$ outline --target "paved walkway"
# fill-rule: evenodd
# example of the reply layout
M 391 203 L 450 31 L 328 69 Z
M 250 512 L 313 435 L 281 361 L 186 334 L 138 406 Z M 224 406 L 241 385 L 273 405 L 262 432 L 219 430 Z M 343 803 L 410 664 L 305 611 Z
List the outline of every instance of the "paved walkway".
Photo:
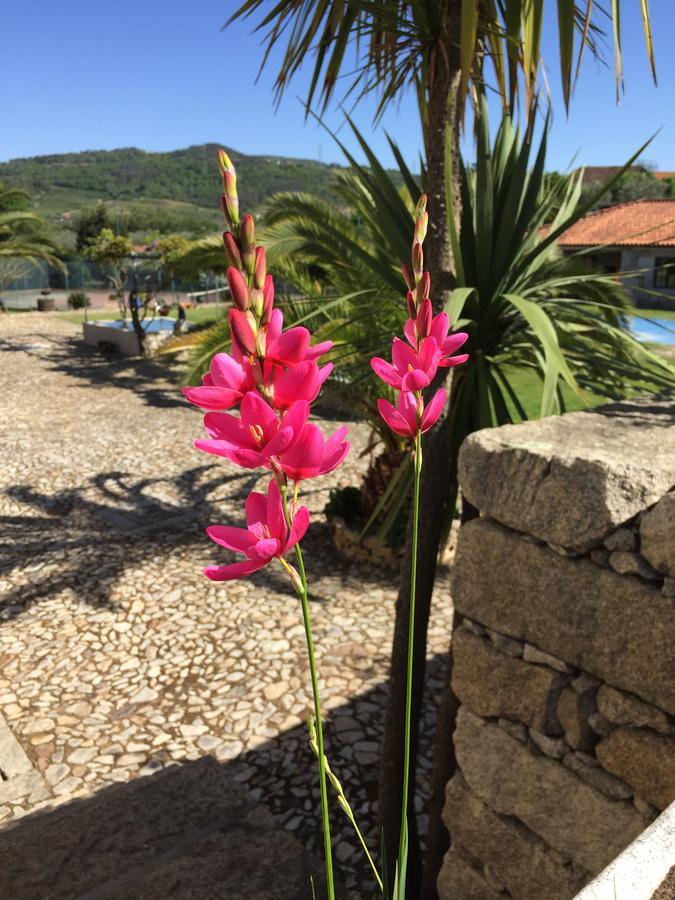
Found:
M 316 849 L 313 814 L 318 804 L 304 726 L 311 709 L 303 632 L 297 599 L 280 573 L 266 569 L 248 581 L 217 585 L 203 579 L 201 567 L 224 557 L 202 532 L 207 523 L 241 521 L 243 498 L 259 478 L 191 448 L 200 427 L 199 414 L 184 403 L 161 364 L 103 360 L 78 340 L 78 328 L 53 314 L 0 315 L 0 388 L 2 399 L 0 497 L 3 537 L 0 559 L 0 712 L 33 771 L 23 787 L 8 772 L 0 783 L 0 821 L 8 822 L 38 808 L 89 795 L 114 782 L 125 782 L 173 764 L 213 755 L 311 849 Z M 313 515 L 306 552 L 323 695 L 330 713 L 328 753 L 357 810 L 372 824 L 385 685 L 393 619 L 394 588 L 380 572 L 348 564 L 336 554 L 321 512 L 332 486 L 356 484 L 367 460 L 358 457 L 368 435 L 362 425 L 351 427 L 352 450 L 347 465 L 311 485 L 304 499 Z M 431 619 L 431 692 L 438 690 L 450 620 L 446 581 L 441 583 Z M 355 842 L 344 828 L 336 852 L 352 882 L 361 878 Z M 422 771 L 428 771 L 428 737 L 424 737 Z M 425 732 L 431 731 L 434 703 L 430 703 Z

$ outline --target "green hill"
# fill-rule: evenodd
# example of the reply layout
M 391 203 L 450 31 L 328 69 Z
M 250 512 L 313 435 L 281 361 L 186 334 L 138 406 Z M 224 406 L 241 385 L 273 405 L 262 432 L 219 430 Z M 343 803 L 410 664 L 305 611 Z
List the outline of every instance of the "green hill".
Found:
M 197 235 L 219 227 L 223 219 L 219 209 L 220 180 L 215 157 L 218 144 L 206 144 L 168 152 L 147 152 L 134 148 L 40 156 L 0 163 L 0 181 L 25 188 L 32 196 L 34 209 L 44 215 L 58 233 L 72 228 L 80 210 L 104 202 L 113 215 L 124 216 L 131 231 L 184 232 Z M 338 167 L 314 161 L 271 156 L 250 156 L 228 149 L 240 177 L 241 207 L 255 212 L 267 197 L 276 192 L 290 190 L 309 191 L 330 198 L 333 179 Z

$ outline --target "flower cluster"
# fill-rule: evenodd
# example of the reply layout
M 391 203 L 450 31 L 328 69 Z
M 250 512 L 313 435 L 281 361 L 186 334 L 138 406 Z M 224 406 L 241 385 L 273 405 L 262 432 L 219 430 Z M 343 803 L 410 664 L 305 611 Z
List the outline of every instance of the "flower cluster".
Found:
M 244 468 L 264 468 L 273 472 L 267 495 L 252 493 L 246 503 L 247 530 L 212 525 L 206 532 L 216 543 L 244 554 L 248 560 L 227 566 L 208 567 L 204 573 L 212 580 L 227 580 L 247 575 L 277 558 L 290 570 L 282 556 L 301 539 L 308 527 L 309 515 L 305 507 L 296 509 L 295 499 L 287 506 L 283 500 L 289 480 L 295 482 L 294 499 L 298 482 L 330 472 L 342 462 L 349 449 L 344 426 L 326 440 L 318 427 L 309 422 L 310 406 L 333 369 L 332 364 L 320 366 L 317 360 L 333 347 L 330 341 L 311 346 L 310 332 L 302 326 L 283 330 L 283 312 L 274 306 L 274 286 L 272 276 L 267 274 L 265 248 L 256 245 L 253 216 L 246 214 L 240 221 L 235 170 L 227 154 L 221 150 L 217 156 L 223 179 L 222 205 L 229 228 L 222 234 L 228 264 L 227 281 L 234 304 L 229 313 L 232 341 L 231 353 L 215 354 L 202 385 L 183 389 L 186 400 L 206 411 L 204 424 L 208 438 L 195 441 L 197 449 L 224 457 Z M 239 406 L 239 416 L 225 412 Z
M 403 265 L 403 275 L 408 288 L 407 305 L 409 317 L 403 329 L 407 342 L 394 337 L 391 363 L 379 357 L 371 359 L 372 369 L 384 382 L 399 392 L 395 407 L 385 399 L 378 400 L 378 408 L 383 419 L 396 434 L 405 437 L 414 437 L 429 430 L 438 420 L 446 400 L 446 391 L 440 387 L 426 405 L 421 392 L 431 384 L 439 368 L 459 365 L 468 359 L 468 354 L 454 355 L 469 337 L 465 332 L 459 332 L 449 335 L 450 322 L 446 312 L 433 316 L 430 295 L 430 274 L 424 271 L 423 245 L 427 229 L 426 195 L 422 195 L 415 211 L 415 229 L 412 247 L 412 271 L 407 265 Z

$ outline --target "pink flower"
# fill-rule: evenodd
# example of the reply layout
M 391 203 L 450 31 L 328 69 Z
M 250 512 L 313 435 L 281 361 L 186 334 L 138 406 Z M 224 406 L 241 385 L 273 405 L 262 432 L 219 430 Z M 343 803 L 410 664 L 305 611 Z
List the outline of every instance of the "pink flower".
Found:
M 224 410 L 235 406 L 242 398 L 246 392 L 255 388 L 256 384 L 253 369 L 247 356 L 238 361 L 225 352 L 214 355 L 211 363 L 209 373 L 203 376 L 203 382 L 202 386 L 182 388 L 182 392 L 188 401 L 199 407 L 208 410 Z
M 206 529 L 210 538 L 222 547 L 245 554 L 246 560 L 223 566 L 211 566 L 204 569 L 204 574 L 213 581 L 225 581 L 240 578 L 262 568 L 275 558 L 279 559 L 302 539 L 309 525 L 309 512 L 304 506 L 298 509 L 289 528 L 285 518 L 279 487 L 272 478 L 266 495 L 255 492 L 250 493 L 246 501 L 246 514 L 247 528 L 214 525 Z
M 306 424 L 298 438 L 290 445 L 288 449 L 281 453 L 279 461 L 280 467 L 287 477 L 295 481 L 316 477 L 332 471 L 343 461 L 349 450 L 349 444 L 343 440 L 347 432 L 347 428 L 343 426 L 336 431 L 329 439 L 325 440 L 321 430 L 315 424 Z
M 469 354 L 451 355 L 464 344 L 468 338 L 468 334 L 464 332 L 458 332 L 448 336 L 450 324 L 448 315 L 444 312 L 434 316 L 429 325 L 428 320 L 431 307 L 429 301 L 425 300 L 420 306 L 416 319 L 407 321 L 404 329 L 406 337 L 413 348 L 417 346 L 419 336 L 427 330 L 429 336 L 435 340 L 439 348 L 441 357 L 438 363 L 438 367 L 450 367 L 462 364 L 468 360 Z M 429 304 L 428 309 L 425 304 Z
M 226 457 L 236 464 L 248 468 L 271 465 L 271 459 L 289 448 L 301 434 L 309 416 L 309 404 L 303 400 L 295 401 L 280 422 L 271 406 L 257 393 L 252 391 L 245 394 L 240 407 L 241 418 L 219 412 L 209 412 L 204 418 L 204 424 L 209 435 L 209 440 L 202 439 L 195 441 L 195 447 L 209 453 Z
M 281 410 L 288 409 L 296 400 L 305 400 L 309 403 L 315 400 L 323 384 L 333 370 L 333 364 L 328 364 L 320 368 L 315 361 L 307 359 L 303 362 L 284 370 L 277 366 L 266 368 L 265 379 L 266 384 L 273 384 L 273 401 L 276 408 Z
M 437 422 L 446 400 L 446 391 L 441 388 L 434 395 L 430 402 L 424 408 L 420 400 L 421 414 L 414 392 L 403 392 L 398 395 L 396 407 L 386 400 L 382 399 L 378 400 L 378 408 L 382 417 L 390 428 L 397 434 L 404 437 L 415 437 L 420 430 L 423 434 Z
M 392 357 L 393 365 L 380 358 L 371 358 L 371 366 L 377 375 L 386 383 L 398 390 L 415 392 L 421 390 L 429 385 L 437 370 L 441 355 L 436 339 L 428 337 L 422 340 L 417 350 L 409 346 L 398 338 L 394 338 L 392 349 Z

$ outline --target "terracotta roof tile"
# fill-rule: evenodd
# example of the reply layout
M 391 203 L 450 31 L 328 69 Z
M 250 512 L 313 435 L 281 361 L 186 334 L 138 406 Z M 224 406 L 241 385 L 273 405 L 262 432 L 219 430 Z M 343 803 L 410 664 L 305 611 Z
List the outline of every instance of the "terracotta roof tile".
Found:
M 561 247 L 568 248 L 591 247 L 600 245 L 646 247 L 658 246 L 663 247 L 675 247 L 675 198 L 661 198 L 659 199 L 643 199 L 615 205 L 591 212 L 565 232 L 558 242 Z

